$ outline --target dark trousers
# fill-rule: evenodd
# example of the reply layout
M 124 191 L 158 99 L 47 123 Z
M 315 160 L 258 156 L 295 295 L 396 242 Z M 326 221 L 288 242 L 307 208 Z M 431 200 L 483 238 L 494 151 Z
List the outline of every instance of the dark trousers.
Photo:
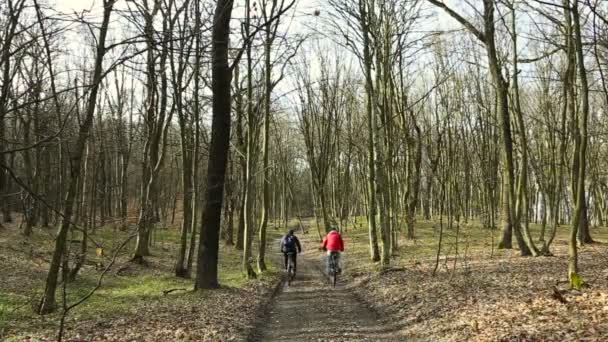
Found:
M 296 271 L 297 267 L 297 253 L 294 252 L 293 255 L 294 272 Z M 288 263 L 288 257 L 289 259 L 288 253 L 284 253 L 284 267 L 287 271 Z

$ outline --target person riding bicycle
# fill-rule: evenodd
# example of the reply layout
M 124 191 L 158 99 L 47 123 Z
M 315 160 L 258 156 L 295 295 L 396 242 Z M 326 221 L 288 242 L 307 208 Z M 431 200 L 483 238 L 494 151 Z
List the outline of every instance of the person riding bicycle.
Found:
M 340 253 L 344 251 L 344 242 L 339 232 L 335 230 L 331 230 L 326 236 L 323 240 L 323 244 L 322 248 L 327 251 L 328 255 L 327 262 L 327 268 L 329 271 L 329 265 L 330 259 L 329 257 L 333 254 L 335 255 L 335 259 L 338 266 L 337 274 L 341 273 L 340 262 Z
M 289 230 L 287 234 L 281 239 L 281 250 L 284 255 L 284 267 L 287 272 L 289 254 L 293 254 L 293 262 L 294 272 L 295 274 L 297 263 L 297 254 L 301 252 L 302 248 L 299 240 L 294 234 L 294 230 Z

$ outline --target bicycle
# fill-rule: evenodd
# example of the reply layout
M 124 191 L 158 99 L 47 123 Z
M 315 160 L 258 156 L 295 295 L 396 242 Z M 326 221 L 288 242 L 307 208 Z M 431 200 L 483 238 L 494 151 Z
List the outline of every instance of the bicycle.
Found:
M 338 274 L 338 262 L 337 258 L 339 252 L 330 252 L 329 257 L 329 270 L 328 274 L 330 282 L 330 285 L 335 288 L 337 280 Z
M 296 271 L 295 270 L 295 265 L 294 258 L 296 253 L 294 252 L 288 252 L 287 254 L 288 258 L 287 273 L 287 285 L 290 286 L 295 276 Z

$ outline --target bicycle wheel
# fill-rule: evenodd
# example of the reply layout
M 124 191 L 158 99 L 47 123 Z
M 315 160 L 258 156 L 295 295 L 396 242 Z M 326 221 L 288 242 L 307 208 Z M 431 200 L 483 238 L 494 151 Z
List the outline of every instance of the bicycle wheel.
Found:
M 289 254 L 288 256 L 288 260 L 287 279 L 287 285 L 289 286 L 292 284 L 291 283 L 295 277 L 295 272 L 293 258 L 293 254 Z
M 291 257 L 291 276 L 292 280 L 295 279 L 296 271 L 295 264 L 296 266 L 295 259 L 295 255 L 294 253 Z
M 337 277 L 337 264 L 336 259 L 334 254 L 331 254 L 330 259 L 331 257 L 330 264 L 330 280 L 331 286 L 335 288 L 336 287 Z
M 337 287 L 336 286 L 337 276 L 335 269 L 332 273 L 331 282 L 333 288 Z

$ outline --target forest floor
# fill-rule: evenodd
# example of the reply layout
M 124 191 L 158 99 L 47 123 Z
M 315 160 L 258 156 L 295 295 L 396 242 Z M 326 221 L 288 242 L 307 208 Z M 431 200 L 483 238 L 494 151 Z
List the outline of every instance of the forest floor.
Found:
M 133 242 L 128 243 L 117 259 L 116 263 L 104 278 L 101 288 L 88 300 L 70 311 L 67 317 L 64 341 L 223 341 L 242 340 L 249 335 L 260 307 L 271 298 L 279 279 L 279 274 L 271 262 L 268 272 L 254 280 L 246 281 L 241 271 L 241 252 L 231 247 L 221 248 L 219 269 L 221 289 L 217 290 L 193 292 L 193 280 L 176 278 L 173 271 L 180 229 L 176 227 L 169 229 L 156 229 L 151 250 L 153 255 L 146 258 L 147 266 L 142 266 L 128 262 L 133 248 Z M 52 249 L 52 230 L 36 229 L 32 238 L 26 238 L 21 235 L 17 225 L 5 225 L 0 231 L 0 341 L 55 341 L 61 316 L 61 312 L 43 316 L 33 313 L 32 306 L 41 296 Z M 73 303 L 94 288 L 102 272 L 93 265 L 100 260 L 107 265 L 112 254 L 101 258 L 96 255 L 95 245 L 91 243 L 87 262 L 76 281 L 67 284 L 67 304 Z M 103 247 L 108 255 L 129 236 L 127 232 L 109 226 L 98 229 L 90 238 Z M 62 305 L 61 288 L 57 295 L 58 304 Z M 270 235 L 275 239 L 279 232 L 271 229 Z
M 282 274 L 277 267 L 280 262 L 276 240 L 282 231 L 270 229 L 269 272 L 255 280 L 245 280 L 241 271 L 240 252 L 232 248 L 223 248 L 220 256 L 220 290 L 192 292 L 193 280 L 174 278 L 173 267 L 180 229 L 156 229 L 152 251 L 146 267 L 127 262 L 134 245 L 129 243 L 103 282 L 103 286 L 87 301 L 70 312 L 66 326 L 66 341 L 268 341 L 293 339 L 307 341 L 364 341 L 368 340 L 431 341 L 608 341 L 608 228 L 593 228 L 592 234 L 598 243 L 580 247 L 580 273 L 590 286 L 580 291 L 569 291 L 566 276 L 568 226 L 561 227 L 552 246 L 553 257 L 520 257 L 517 250 L 495 250 L 500 231 L 483 229 L 475 224 L 444 231 L 437 273 L 433 276 L 439 232 L 434 221 L 418 221 L 417 240 L 399 239 L 399 251 L 392 256 L 390 269 L 382 269 L 370 260 L 366 225 L 360 219 L 345 231 L 346 251 L 343 255 L 344 273 L 336 289 L 330 288 L 322 273 L 323 253 L 317 250 L 318 238 L 314 225 L 307 234 L 300 234 L 305 252 L 298 259 L 298 275 L 292 286 L 276 287 Z M 0 232 L 0 341 L 55 341 L 60 314 L 41 316 L 32 313 L 31 305 L 40 297 L 52 248 L 52 230 L 36 229 L 33 238 L 21 237 L 18 226 L 5 226 Z M 126 238 L 128 233 L 109 226 L 98 230 L 92 238 L 106 249 L 106 257 L 97 257 L 93 242 L 89 250 L 88 260 L 77 281 L 67 284 L 67 302 L 71 304 L 94 287 L 101 273 L 94 265 L 98 260 L 107 264 L 108 254 Z M 534 236 L 538 236 L 538 227 L 532 225 Z M 181 289 L 165 294 L 169 289 Z
M 403 340 L 428 341 L 608 341 L 608 230 L 604 227 L 591 230 L 596 243 L 579 247 L 579 270 L 589 287 L 579 291 L 569 290 L 567 279 L 567 242 L 569 226 L 561 226 L 552 247 L 553 257 L 519 257 L 519 250 L 497 250 L 492 248 L 499 234 L 473 225 L 445 231 L 443 245 L 437 272 L 433 276 L 436 260 L 438 233 L 435 222 L 422 222 L 418 224 L 418 240 L 412 241 L 400 240 L 399 254 L 393 256 L 391 268 L 383 270 L 369 260 L 367 230 L 362 227 L 346 232 L 352 286 L 359 296 L 366 299 L 382 317 L 389 317 L 402 326 Z M 532 226 L 533 233 L 537 236 L 538 226 Z

